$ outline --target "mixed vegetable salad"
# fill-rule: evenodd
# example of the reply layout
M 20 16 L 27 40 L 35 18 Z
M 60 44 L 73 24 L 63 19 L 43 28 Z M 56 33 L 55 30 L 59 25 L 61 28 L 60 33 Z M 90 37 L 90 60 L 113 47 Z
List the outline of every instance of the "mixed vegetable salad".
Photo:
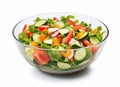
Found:
M 88 24 L 83 21 L 81 21 L 77 19 L 72 15 L 67 15 L 69 16 L 61 16 L 61 18 L 53 17 L 54 18 L 43 19 L 39 17 L 38 17 L 32 22 L 34 23 L 29 25 L 25 24 L 23 27 L 23 28 L 22 32 L 19 33 L 18 38 L 19 41 L 25 44 L 35 47 L 36 48 L 26 48 L 25 53 L 27 58 L 31 61 L 37 65 L 48 67 L 57 70 L 64 70 L 71 69 L 75 68 L 80 67 L 81 64 L 87 60 L 88 60 L 91 58 L 92 58 L 99 48 L 98 46 L 92 46 L 92 45 L 100 43 L 103 39 L 103 35 L 102 28 L 103 27 L 99 26 L 94 29 L 91 28 L 91 24 Z M 91 46 L 93 47 L 83 48 L 87 46 Z M 41 48 L 42 49 L 37 49 L 37 48 Z

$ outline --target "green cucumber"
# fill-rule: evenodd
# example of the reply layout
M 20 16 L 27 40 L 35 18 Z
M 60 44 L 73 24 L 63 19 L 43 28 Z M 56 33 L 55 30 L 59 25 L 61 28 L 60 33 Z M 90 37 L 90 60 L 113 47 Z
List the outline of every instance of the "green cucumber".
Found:
M 76 40 L 72 38 L 70 42 L 68 43 L 74 48 L 78 48 L 82 47 L 82 46 L 79 41 Z
M 100 41 L 104 40 L 103 39 L 102 33 L 100 32 L 99 31 L 96 35 L 96 36 L 99 40 Z
M 89 41 L 93 44 L 98 44 L 100 42 L 97 37 L 93 36 L 89 38 Z
M 33 37 L 33 41 L 38 42 L 39 42 L 39 34 L 37 33 L 35 33 L 31 36 Z
M 70 29 L 68 30 L 73 31 L 73 36 L 75 36 L 75 32 L 73 28 L 71 27 L 66 27 L 66 29 Z
M 61 51 L 66 50 L 61 46 L 59 46 L 58 49 L 59 50 Z
M 83 48 L 78 49 L 75 53 L 74 58 L 78 61 L 83 60 L 86 56 L 86 50 Z
M 47 44 L 52 44 L 52 39 L 45 39 L 43 42 Z
M 67 69 L 71 68 L 71 65 L 67 63 L 59 62 L 58 61 L 57 66 L 61 69 Z
M 68 33 L 69 33 L 69 29 L 60 29 L 59 32 L 60 34 L 64 35 Z
M 26 49 L 26 50 L 25 54 L 28 60 L 29 59 L 31 61 L 35 60 L 34 59 L 32 55 L 32 53 L 35 51 L 31 48 L 30 48 Z
M 46 23 L 46 21 L 47 20 L 43 19 L 39 21 L 34 25 L 37 27 L 42 25 Z
M 55 25 L 57 25 L 61 28 L 63 28 L 65 25 L 63 21 L 59 21 L 55 22 Z

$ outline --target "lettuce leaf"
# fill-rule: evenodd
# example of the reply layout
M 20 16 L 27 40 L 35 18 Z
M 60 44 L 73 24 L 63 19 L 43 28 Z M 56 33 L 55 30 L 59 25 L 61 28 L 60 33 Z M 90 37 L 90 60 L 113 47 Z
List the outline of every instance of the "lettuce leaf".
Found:
M 58 51 L 50 51 L 52 50 L 48 51 L 48 55 L 50 56 L 51 61 L 58 61 L 60 58 L 60 54 L 59 56 Z

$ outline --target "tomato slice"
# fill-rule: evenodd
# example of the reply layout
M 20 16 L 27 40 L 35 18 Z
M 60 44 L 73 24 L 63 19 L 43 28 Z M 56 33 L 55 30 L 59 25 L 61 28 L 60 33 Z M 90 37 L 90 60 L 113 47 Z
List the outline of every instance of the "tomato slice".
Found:
M 38 27 L 38 31 L 43 31 L 44 29 L 48 29 L 50 27 L 47 25 L 43 25 Z
M 63 43 L 68 44 L 72 38 L 73 36 L 73 31 L 70 31 L 67 36 L 63 39 Z
M 92 54 L 94 54 L 98 51 L 99 47 L 97 46 L 92 46 L 91 48 Z M 87 40 L 83 40 L 82 42 L 84 46 L 91 46 L 93 44 L 91 43 Z
M 45 53 L 45 51 L 37 49 L 35 49 L 33 53 L 33 56 L 35 60 L 38 64 L 44 65 L 48 63 L 50 60 L 50 59 L 49 55 Z
M 99 47 L 95 46 L 93 46 L 92 49 L 92 53 L 94 54 L 98 51 Z
M 83 45 L 86 46 L 91 46 L 93 44 L 91 43 L 87 40 L 85 39 L 86 40 L 82 40 Z
M 25 32 L 27 29 L 27 24 L 25 24 L 23 28 L 22 32 Z
M 74 22 L 71 20 L 66 20 L 67 23 L 75 27 L 76 26 L 75 22 Z

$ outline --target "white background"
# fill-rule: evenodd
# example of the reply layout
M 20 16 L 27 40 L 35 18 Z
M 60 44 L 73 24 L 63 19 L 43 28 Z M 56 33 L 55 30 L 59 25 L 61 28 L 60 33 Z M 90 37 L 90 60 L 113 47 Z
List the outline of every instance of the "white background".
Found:
M 120 12 L 120 5 L 119 0 L 1 0 L 0 3 L 0 87 L 42 87 L 40 86 L 49 87 L 80 87 L 104 87 L 102 86 L 109 87 L 120 87 L 120 49 Z M 44 13 L 48 13 L 49 12 L 73 12 L 77 13 L 84 14 L 97 18 L 103 21 L 108 27 L 110 31 L 110 35 L 109 36 L 106 44 L 101 54 L 95 62 L 86 70 L 80 73 L 80 72 L 74 74 L 66 75 L 53 75 L 44 73 L 39 71 L 27 63 L 21 55 L 18 50 L 12 35 L 12 30 L 15 24 L 24 18 L 38 14 Z

